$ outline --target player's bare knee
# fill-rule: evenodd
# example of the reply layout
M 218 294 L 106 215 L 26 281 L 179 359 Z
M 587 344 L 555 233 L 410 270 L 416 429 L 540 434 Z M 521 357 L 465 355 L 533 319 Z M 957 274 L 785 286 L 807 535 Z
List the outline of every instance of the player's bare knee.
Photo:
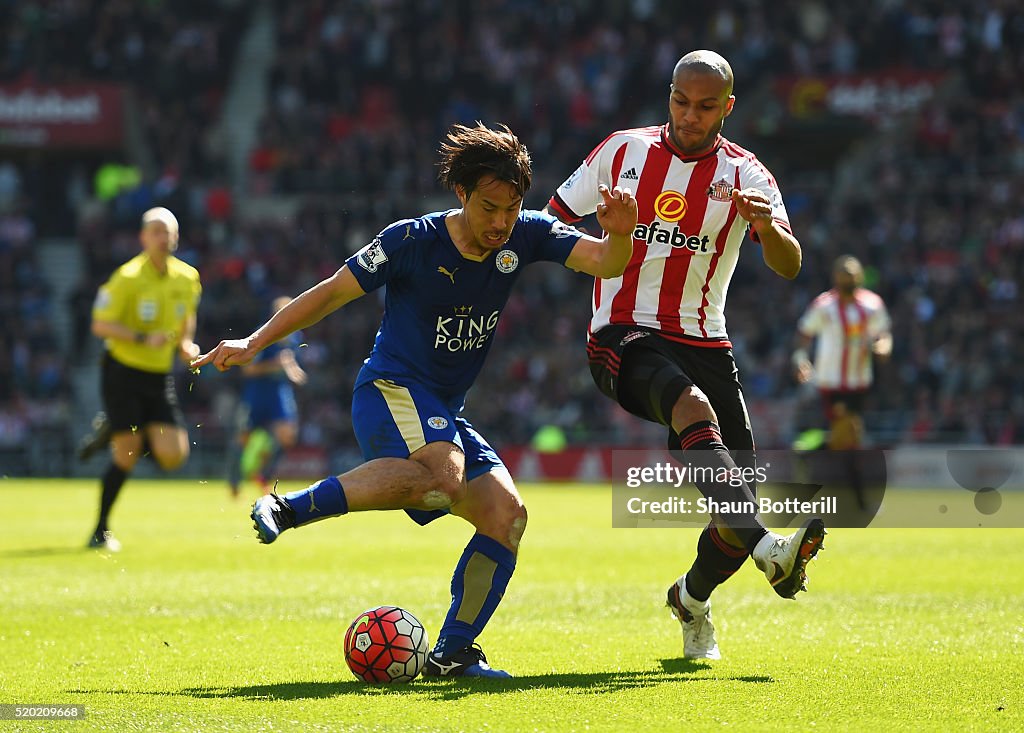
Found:
M 512 518 L 509 524 L 508 537 L 509 544 L 514 550 L 518 549 L 527 526 L 528 515 L 525 506 L 520 502 L 516 510 L 514 510 Z
M 517 552 L 527 525 L 527 511 L 518 496 L 509 495 L 501 498 L 496 498 L 485 507 L 481 506 L 466 517 L 474 526 L 479 533 L 494 539 L 512 551 Z
M 277 427 L 275 431 L 275 437 L 280 445 L 285 449 L 290 449 L 297 443 L 297 426 L 290 424 L 285 424 Z
M 130 472 L 138 461 L 141 455 L 142 447 L 142 442 L 141 437 L 134 435 L 129 436 L 115 436 L 111 444 L 111 457 L 114 464 L 126 472 Z
M 672 426 L 678 431 L 683 429 L 697 422 L 706 421 L 712 421 L 717 422 L 717 417 L 706 394 L 695 386 L 691 385 L 686 388 L 680 396 L 673 407 L 672 414 Z
M 527 511 L 524 504 L 515 491 L 496 495 L 478 529 L 483 529 L 485 523 L 496 538 L 508 540 L 504 543 L 515 551 L 518 547 L 527 525 Z
M 190 452 L 187 446 L 183 451 L 166 454 L 156 454 L 155 457 L 160 468 L 165 471 L 174 471 L 183 465 L 188 459 Z
M 121 453 L 114 451 L 116 452 L 112 452 L 112 462 L 124 472 L 129 473 L 133 470 L 138 460 L 138 452 L 133 452 Z
M 435 475 L 422 488 L 417 502 L 425 509 L 431 510 L 449 508 L 466 496 L 466 483 L 461 477 L 445 474 Z
M 454 502 L 447 493 L 439 489 L 428 489 L 421 497 L 421 503 L 424 509 L 432 510 L 450 508 Z

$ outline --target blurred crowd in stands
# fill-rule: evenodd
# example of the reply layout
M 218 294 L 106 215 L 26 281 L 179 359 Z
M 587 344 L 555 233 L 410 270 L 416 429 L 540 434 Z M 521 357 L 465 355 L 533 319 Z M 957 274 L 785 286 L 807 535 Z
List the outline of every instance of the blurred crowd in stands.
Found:
M 182 219 L 182 256 L 200 268 L 204 284 L 199 343 L 247 333 L 262 321 L 273 295 L 296 294 L 327 274 L 390 221 L 456 203 L 436 183 L 436 146 L 447 125 L 461 121 L 507 122 L 534 154 L 535 178 L 526 204 L 538 208 L 592 148 L 614 129 L 664 121 L 670 70 L 681 52 L 706 46 L 724 53 L 736 72 L 737 113 L 724 134 L 757 153 L 779 180 L 804 255 L 804 271 L 795 283 L 777 278 L 762 264 L 757 246 L 747 241 L 729 295 L 727 315 L 760 446 L 787 445 L 794 430 L 821 420 L 817 402 L 790 379 L 789 357 L 796 320 L 810 299 L 828 286 L 831 261 L 842 252 L 859 256 L 894 317 L 895 350 L 867 404 L 869 425 L 884 442 L 1024 443 L 1024 324 L 1019 291 L 1024 268 L 1024 12 L 1016 2 L 869 0 L 870 8 L 808 0 L 690 4 L 654 0 L 548 3 L 531 0 L 273 0 L 276 54 L 267 81 L 268 101 L 241 191 L 226 186 L 224 164 L 213 131 L 250 4 L 229 11 L 209 3 L 64 0 L 58 3 L 0 3 L 7 41 L 0 63 L 0 81 L 31 73 L 42 79 L 96 78 L 125 80 L 139 93 L 149 150 L 158 163 L 141 187 L 102 204 L 74 198 L 88 271 L 73 300 L 77 355 L 88 354 L 88 314 L 95 288 L 115 266 L 136 252 L 137 214 L 153 201 L 169 205 Z M 571 442 L 662 442 L 661 430 L 642 426 L 595 392 L 582 350 L 591 296 L 587 277 L 540 265 L 523 279 L 504 314 L 491 358 L 467 405 L 467 416 L 497 443 L 525 443 L 544 425 L 560 425 Z M 821 160 L 765 136 L 759 120 L 771 110 L 774 80 L 787 76 L 867 74 L 896 67 L 948 75 L 934 100 L 909 118 L 884 120 Z M 61 359 L 26 314 L 66 306 L 47 300 L 45 278 L 26 243 L 48 204 L 21 183 L 5 198 L 11 178 L 40 177 L 26 163 L 0 169 L 0 223 L 0 269 L 4 347 L 0 359 L 0 414 L 20 396 L 68 392 Z M 348 415 L 351 383 L 379 324 L 380 300 L 372 295 L 309 331 L 300 357 L 313 378 L 300 393 L 304 443 L 353 447 Z M 228 424 L 234 375 L 203 374 L 185 396 L 199 422 Z M 238 196 L 298 196 L 298 213 L 289 220 L 241 220 L 232 197 Z M 858 165 L 855 181 L 843 180 L 843 155 Z M 31 385 L 5 377 L 22 369 Z
M 64 357 L 55 339 L 52 324 L 52 302 L 46 274 L 42 269 L 35 250 L 36 238 L 34 222 L 3 191 L 4 181 L 14 168 L 0 162 L 0 451 L 27 443 L 32 426 L 66 420 L 70 394 Z

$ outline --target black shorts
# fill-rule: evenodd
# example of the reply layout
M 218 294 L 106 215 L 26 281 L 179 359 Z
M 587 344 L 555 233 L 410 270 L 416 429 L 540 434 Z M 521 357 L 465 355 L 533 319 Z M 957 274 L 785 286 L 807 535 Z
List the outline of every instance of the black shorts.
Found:
M 859 416 L 862 412 L 866 389 L 840 390 L 822 389 L 820 391 L 826 416 L 830 422 L 842 416 Z
M 114 432 L 128 431 L 152 423 L 172 424 L 185 429 L 186 423 L 178 402 L 173 375 L 147 372 L 123 365 L 105 352 L 103 357 L 101 387 L 105 410 Z
M 717 417 L 724 443 L 732 451 L 753 451 L 754 441 L 742 389 L 731 347 L 710 341 L 705 345 L 691 345 L 672 340 L 651 329 L 613 325 L 601 329 L 590 337 L 587 350 L 592 375 L 600 390 L 635 416 L 670 427 L 669 446 L 678 445 L 678 437 L 671 427 L 671 411 L 682 392 L 691 385 L 700 389 L 708 398 Z

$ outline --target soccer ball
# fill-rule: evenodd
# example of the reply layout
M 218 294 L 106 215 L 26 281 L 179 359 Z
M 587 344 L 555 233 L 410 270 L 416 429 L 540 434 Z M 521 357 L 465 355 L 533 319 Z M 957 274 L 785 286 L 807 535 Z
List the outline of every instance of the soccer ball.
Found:
M 420 621 L 407 610 L 392 606 L 381 606 L 366 611 L 358 616 L 347 629 L 344 643 L 345 659 L 351 671 L 359 678 L 369 683 L 411 682 L 420 672 L 426 660 L 428 641 L 426 632 Z

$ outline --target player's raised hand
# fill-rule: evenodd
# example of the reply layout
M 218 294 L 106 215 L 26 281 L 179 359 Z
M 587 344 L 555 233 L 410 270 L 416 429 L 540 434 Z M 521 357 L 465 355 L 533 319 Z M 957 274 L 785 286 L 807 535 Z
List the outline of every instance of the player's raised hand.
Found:
M 293 363 L 285 368 L 285 374 L 289 381 L 298 386 L 302 386 L 306 384 L 308 380 L 308 375 L 298 364 Z
M 602 184 L 598 187 L 603 203 L 598 204 L 596 211 L 597 219 L 604 231 L 611 235 L 620 236 L 630 236 L 637 226 L 638 213 L 637 204 L 630 189 L 616 186 L 611 192 L 606 185 Z
M 814 376 L 814 368 L 810 361 L 806 359 L 802 359 L 794 362 L 794 374 L 796 381 L 800 384 L 804 384 L 810 381 Z
M 740 217 L 754 225 L 763 222 L 772 222 L 772 208 L 770 200 L 759 189 L 749 188 L 741 190 L 734 189 L 732 193 L 732 199 Z
M 211 351 L 199 356 L 191 361 L 189 366 L 193 369 L 197 369 L 208 364 L 212 364 L 221 372 L 235 366 L 243 366 L 251 362 L 259 351 L 251 346 L 249 338 L 222 341 Z
M 308 380 L 308 375 L 297 362 L 294 357 L 282 360 L 282 366 L 285 376 L 294 384 L 298 386 L 302 386 L 306 384 Z

